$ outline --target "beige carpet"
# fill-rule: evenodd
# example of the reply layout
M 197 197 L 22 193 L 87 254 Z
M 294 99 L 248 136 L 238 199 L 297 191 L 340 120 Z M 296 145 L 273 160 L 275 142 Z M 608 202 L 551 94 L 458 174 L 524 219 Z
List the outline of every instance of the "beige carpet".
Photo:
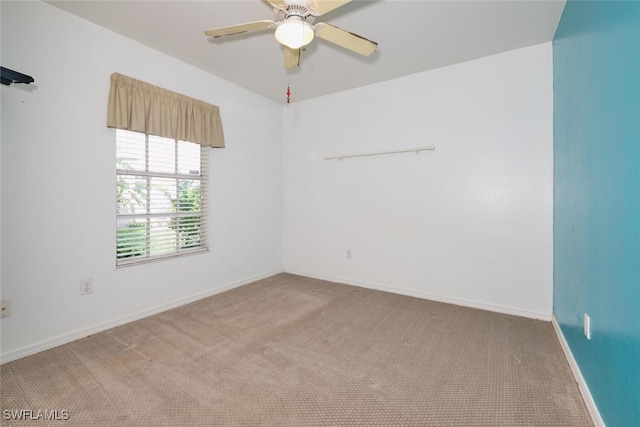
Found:
M 455 306 L 285 274 L 279 275 L 1 366 L 1 416 L 8 410 L 48 410 L 69 411 L 67 421 L 0 421 L 1 425 L 116 426 L 190 426 L 231 425 L 313 426 L 336 425 L 451 426 L 591 426 L 591 422 L 550 323 Z

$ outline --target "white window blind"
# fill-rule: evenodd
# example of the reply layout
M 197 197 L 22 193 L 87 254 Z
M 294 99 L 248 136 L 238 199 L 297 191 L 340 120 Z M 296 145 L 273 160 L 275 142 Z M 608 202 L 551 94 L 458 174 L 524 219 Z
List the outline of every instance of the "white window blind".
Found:
M 116 265 L 125 265 L 193 253 L 207 250 L 207 170 L 206 147 L 198 144 L 118 129 L 116 133 L 117 218 Z

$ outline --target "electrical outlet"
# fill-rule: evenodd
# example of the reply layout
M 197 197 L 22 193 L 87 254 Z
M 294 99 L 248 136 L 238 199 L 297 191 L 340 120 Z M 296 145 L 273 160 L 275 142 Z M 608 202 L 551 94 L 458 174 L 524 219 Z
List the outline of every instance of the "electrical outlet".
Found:
M 590 318 L 587 313 L 584 313 L 583 324 L 583 331 L 585 336 L 589 341 L 591 338 L 591 331 Z
M 352 251 L 349 249 L 347 249 L 346 252 L 346 258 L 348 259 L 352 259 Z
M 80 282 L 80 295 L 84 295 L 92 293 L 92 280 L 90 277 L 89 279 L 85 279 Z
M 11 315 L 11 299 L 6 299 L 8 300 L 2 300 L 1 303 L 1 311 L 0 318 L 2 318 L 7 317 Z

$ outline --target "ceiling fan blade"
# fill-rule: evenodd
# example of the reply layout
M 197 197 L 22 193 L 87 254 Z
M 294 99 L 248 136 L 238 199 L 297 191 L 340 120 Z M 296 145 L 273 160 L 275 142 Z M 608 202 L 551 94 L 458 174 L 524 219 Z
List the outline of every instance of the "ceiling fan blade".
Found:
M 300 49 L 292 49 L 284 45 L 284 68 L 288 70 L 290 69 L 294 69 L 298 67 L 300 62 Z
M 260 30 L 266 29 L 273 25 L 275 22 L 271 20 L 261 20 L 263 21 L 258 21 L 247 23 L 218 28 L 205 31 L 205 35 L 215 38 L 226 36 L 230 36 L 243 33 Z
M 286 7 L 285 2 L 284 0 L 265 0 L 266 2 L 271 4 L 274 7 L 280 9 L 282 9 Z
M 339 28 L 325 23 L 319 23 L 315 25 L 315 34 L 319 37 L 335 44 L 364 56 L 368 56 L 372 54 L 376 51 L 378 44 L 362 37 Z
M 314 15 L 318 16 L 324 14 L 345 4 L 350 2 L 352 0 L 309 0 L 308 6 L 314 13 Z

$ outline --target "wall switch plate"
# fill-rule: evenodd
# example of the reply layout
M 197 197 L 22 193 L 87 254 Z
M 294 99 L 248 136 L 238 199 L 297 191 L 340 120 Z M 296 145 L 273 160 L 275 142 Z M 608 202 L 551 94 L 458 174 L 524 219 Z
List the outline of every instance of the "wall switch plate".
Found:
M 589 341 L 591 338 L 591 331 L 590 318 L 587 313 L 584 313 L 583 326 L 583 331 L 585 336 Z
M 89 279 L 85 279 L 81 281 L 80 286 L 80 295 L 84 295 L 92 293 L 92 280 L 90 277 Z
M 2 300 L 1 303 L 1 310 L 0 318 L 2 318 L 7 317 L 11 315 L 11 299 L 6 299 L 8 300 Z

